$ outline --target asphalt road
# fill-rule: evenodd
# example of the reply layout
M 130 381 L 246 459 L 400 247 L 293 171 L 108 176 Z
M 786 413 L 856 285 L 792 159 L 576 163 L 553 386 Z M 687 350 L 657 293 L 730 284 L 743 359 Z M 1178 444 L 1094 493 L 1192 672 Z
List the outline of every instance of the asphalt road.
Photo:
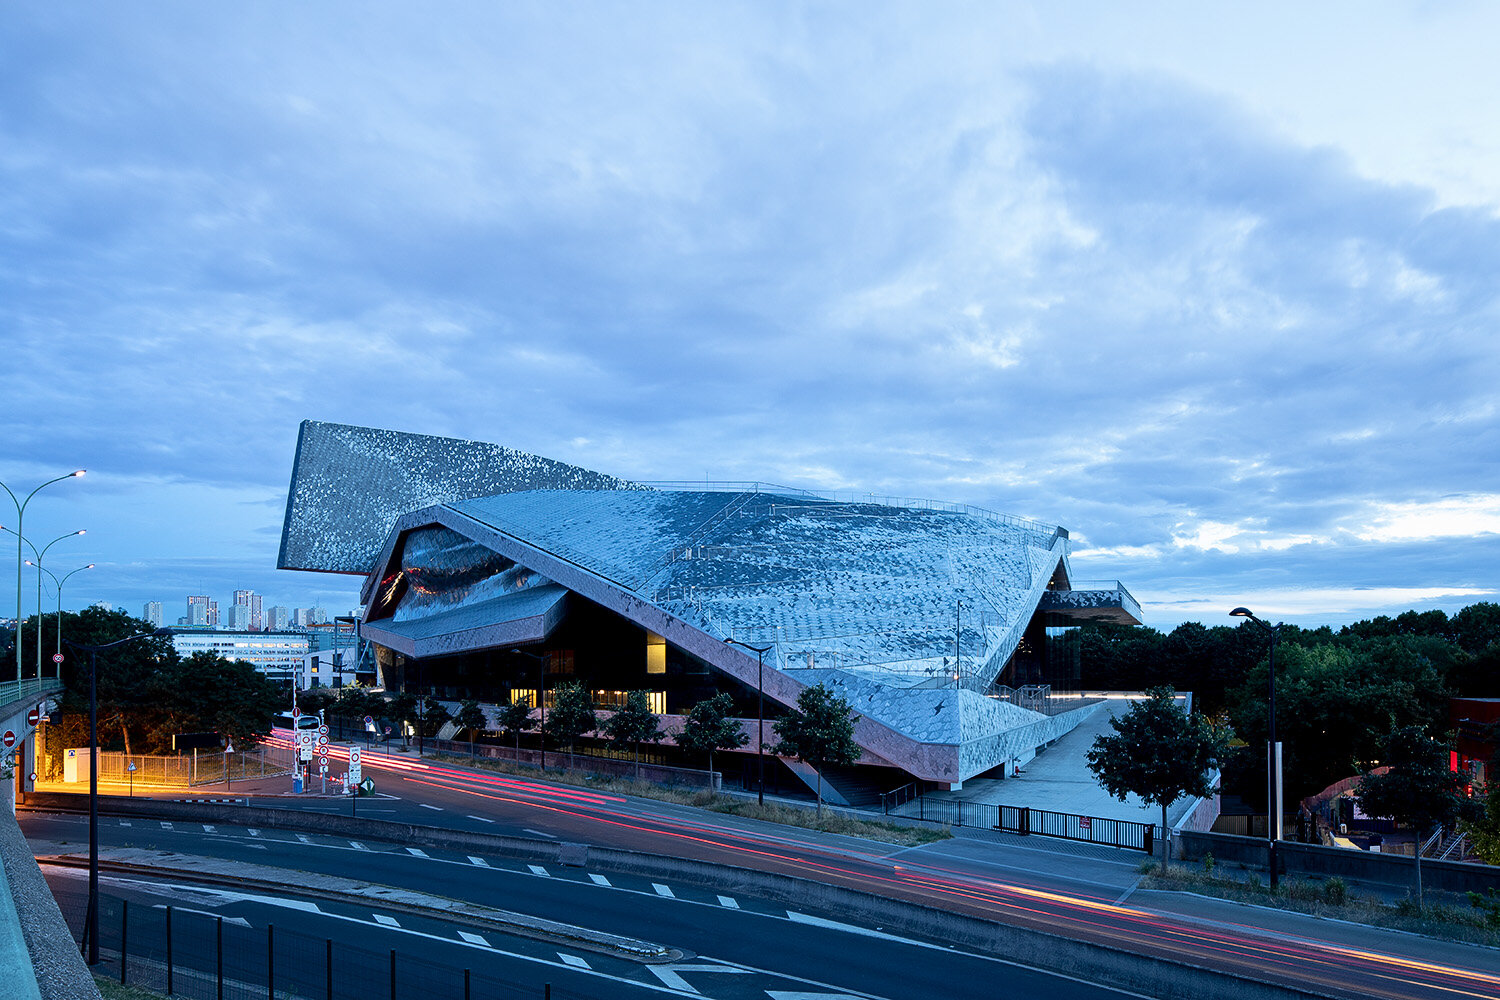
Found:
M 1047 839 L 997 836 L 989 843 L 960 839 L 910 849 L 752 822 L 689 808 L 458 768 L 396 755 L 387 763 L 377 755 L 365 755 L 366 771 L 374 776 L 380 796 L 358 801 L 360 817 L 587 843 L 754 868 L 824 881 L 1145 953 L 1231 969 L 1339 996 L 1404 998 L 1434 996 L 1500 997 L 1500 965 L 1494 952 L 1330 921 L 1170 894 L 1133 892 L 1142 855 Z M 286 796 L 258 802 L 279 807 L 344 812 L 355 809 L 353 801 Z M 565 920 L 567 903 L 559 910 L 542 898 L 536 903 L 538 915 Z
M 692 886 L 441 851 L 243 827 L 107 818 L 101 824 L 101 851 L 127 848 L 224 858 L 298 871 L 343 875 L 496 906 L 620 935 L 646 936 L 686 953 L 681 960 L 657 966 L 470 927 L 446 919 L 383 910 L 375 905 L 307 898 L 290 878 L 284 892 L 196 885 L 173 876 L 103 875 L 100 889 L 108 898 L 131 900 L 134 939 L 161 938 L 165 905 L 173 905 L 176 960 L 199 970 L 213 970 L 216 951 L 210 915 L 227 920 L 226 952 L 237 956 L 237 980 L 264 974 L 265 926 L 274 924 L 283 949 L 292 948 L 302 959 L 279 958 L 279 983 L 297 975 L 313 995 L 324 995 L 324 939 L 335 941 L 335 984 L 355 996 L 388 995 L 385 955 L 398 951 L 398 974 L 428 996 L 445 994 L 432 984 L 445 982 L 454 997 L 464 969 L 482 970 L 486 995 L 540 996 L 544 982 L 553 984 L 555 996 L 699 995 L 730 1000 L 742 998 L 994 998 L 1001 982 L 1005 997 L 1114 1000 L 1129 994 L 977 955 Z M 87 836 L 84 817 L 34 814 L 21 818 L 27 835 L 41 853 L 77 849 Z M 45 867 L 48 879 L 64 908 L 81 913 L 86 886 L 82 870 Z M 114 950 L 116 911 L 112 904 L 103 911 L 105 947 Z M 155 928 L 140 928 L 141 913 L 155 913 Z

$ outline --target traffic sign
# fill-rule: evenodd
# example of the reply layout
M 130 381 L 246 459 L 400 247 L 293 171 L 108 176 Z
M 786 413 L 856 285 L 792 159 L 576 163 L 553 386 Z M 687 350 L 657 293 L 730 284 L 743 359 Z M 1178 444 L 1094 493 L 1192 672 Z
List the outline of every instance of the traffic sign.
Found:
M 367 714 L 363 719 L 364 725 L 369 726 L 374 723 L 373 717 Z
M 127 768 L 127 772 L 135 772 L 137 769 L 137 765 L 133 761 L 128 763 Z
M 27 725 L 32 727 L 36 726 L 39 720 L 40 714 L 38 708 L 32 708 L 27 715 Z
M 392 730 L 391 726 L 388 725 L 384 727 L 384 733 L 387 735 L 391 734 Z
M 6 730 L 3 735 L 3 746 L 8 749 L 14 746 L 16 742 L 16 736 L 14 732 L 10 730 Z
M 325 724 L 319 726 L 317 730 L 320 736 L 326 740 L 329 732 L 329 727 Z
M 55 664 L 61 664 L 64 658 L 62 653 L 54 653 L 51 658 Z
M 358 785 L 362 778 L 362 769 L 361 752 L 358 747 L 350 747 L 349 754 L 348 782 L 352 785 Z

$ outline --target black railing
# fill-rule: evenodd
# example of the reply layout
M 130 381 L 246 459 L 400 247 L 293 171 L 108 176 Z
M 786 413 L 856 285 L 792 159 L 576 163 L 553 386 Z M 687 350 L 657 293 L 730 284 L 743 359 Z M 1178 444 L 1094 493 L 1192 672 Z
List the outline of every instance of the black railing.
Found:
M 1021 835 L 1036 835 L 1136 850 L 1152 853 L 1156 836 L 1155 824 L 1056 812 L 1027 807 L 955 800 L 935 800 L 925 796 L 917 796 L 914 805 L 900 813 L 909 818 L 961 827 L 986 828 Z

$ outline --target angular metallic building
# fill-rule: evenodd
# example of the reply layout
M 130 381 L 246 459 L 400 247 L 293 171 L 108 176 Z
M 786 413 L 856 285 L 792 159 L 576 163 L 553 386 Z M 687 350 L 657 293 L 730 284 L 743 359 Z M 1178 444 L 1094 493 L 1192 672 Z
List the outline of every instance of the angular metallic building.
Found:
M 759 484 L 637 484 L 488 444 L 305 421 L 294 466 L 280 559 L 283 568 L 364 574 L 365 636 L 377 645 L 382 683 L 419 686 L 441 697 L 508 701 L 513 694 L 535 694 L 538 655 L 547 662 L 547 688 L 566 678 L 580 680 L 603 708 L 643 689 L 670 732 L 696 701 L 729 690 L 750 728 L 761 688 L 771 716 L 787 709 L 807 685 L 824 683 L 847 699 L 859 716 L 860 769 L 841 784 L 895 787 L 913 779 L 956 785 L 975 775 L 1004 773 L 1077 724 L 1079 713 L 1032 695 L 1044 684 L 1065 689 L 1071 676 L 1065 627 L 1087 618 L 1139 623 L 1139 606 L 1118 583 L 1074 589 L 1065 529 L 962 505 L 818 494 Z M 763 662 L 730 639 L 767 649 Z M 783 760 L 784 767 L 806 779 L 807 767 Z

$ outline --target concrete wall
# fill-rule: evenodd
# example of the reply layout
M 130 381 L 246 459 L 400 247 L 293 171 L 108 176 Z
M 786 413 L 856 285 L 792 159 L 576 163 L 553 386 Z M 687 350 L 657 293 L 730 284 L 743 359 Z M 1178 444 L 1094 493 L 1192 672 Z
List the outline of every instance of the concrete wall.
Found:
M 1169 1000 L 1200 1000 L 1204 997 L 1233 995 L 1237 1000 L 1286 1000 L 1320 995 L 1225 974 L 1217 970 L 1142 955 L 978 917 L 892 899 L 839 886 L 748 869 L 620 850 L 290 810 L 101 797 L 101 810 L 113 814 L 253 825 L 263 828 L 291 829 L 471 851 L 487 851 L 517 858 L 681 881 L 721 892 L 742 892 L 797 908 L 881 926 L 886 932 L 916 935 L 999 956 L 1024 964 Z M 78 808 L 79 797 L 49 793 L 32 796 L 36 807 Z
M 1399 886 L 1414 885 L 1414 861 L 1410 856 L 1390 855 L 1281 840 L 1277 850 L 1283 873 L 1293 876 L 1341 877 L 1346 879 Z M 1266 839 L 1215 833 L 1184 831 L 1177 836 L 1177 857 L 1188 860 L 1197 860 L 1211 853 L 1218 863 L 1237 863 L 1264 870 L 1267 859 Z M 1456 893 L 1471 891 L 1482 892 L 1492 887 L 1500 892 L 1500 867 L 1461 862 L 1424 860 L 1422 867 L 1424 889 Z
M 98 1000 L 100 995 L 92 977 L 13 816 L 0 815 L 0 862 L 4 862 L 0 890 L 13 902 L 18 924 L 5 927 L 4 940 L 0 940 L 0 988 L 17 1000 L 39 997 L 43 1000 Z M 8 907 L 0 906 L 0 919 Z

